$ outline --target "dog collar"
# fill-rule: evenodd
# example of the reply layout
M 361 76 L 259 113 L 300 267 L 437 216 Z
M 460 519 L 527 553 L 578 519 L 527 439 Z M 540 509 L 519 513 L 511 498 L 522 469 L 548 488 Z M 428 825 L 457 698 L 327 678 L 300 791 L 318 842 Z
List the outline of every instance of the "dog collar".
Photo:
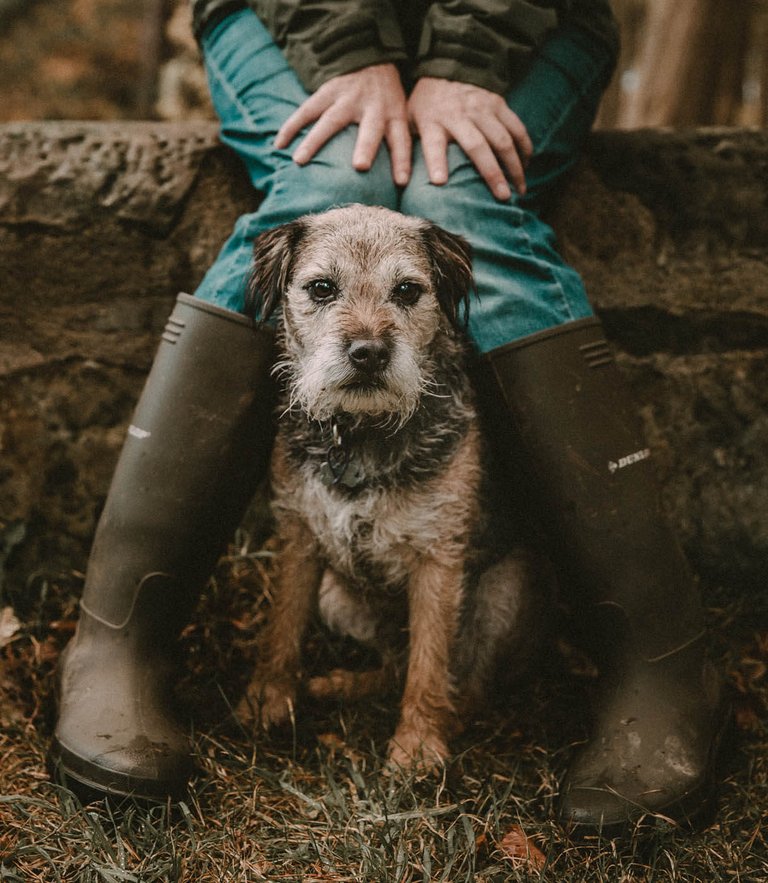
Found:
M 331 442 L 326 453 L 326 457 L 320 468 L 320 479 L 327 487 L 337 487 L 341 486 L 351 490 L 359 488 L 365 481 L 365 473 L 360 459 L 351 451 L 347 442 L 342 433 L 336 418 L 332 418 L 331 425 Z

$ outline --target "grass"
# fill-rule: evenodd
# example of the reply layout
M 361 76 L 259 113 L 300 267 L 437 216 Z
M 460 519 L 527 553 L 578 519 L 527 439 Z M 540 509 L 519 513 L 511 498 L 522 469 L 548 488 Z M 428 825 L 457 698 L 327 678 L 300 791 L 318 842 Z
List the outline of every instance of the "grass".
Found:
M 270 589 L 271 560 L 268 548 L 252 554 L 242 542 L 222 561 L 192 623 L 182 637 L 187 665 L 179 692 L 192 711 L 194 752 L 198 771 L 183 802 L 148 808 L 129 803 L 115 809 L 103 802 L 83 806 L 74 795 L 49 780 L 45 759 L 54 716 L 53 673 L 58 654 L 74 628 L 79 578 L 35 579 L 13 603 L 20 623 L 0 653 L 0 881 L 77 881 L 81 883 L 268 881 L 553 881 L 623 881 L 768 881 L 768 753 L 765 670 L 768 659 L 767 619 L 720 591 L 709 591 L 713 632 L 735 699 L 738 739 L 725 764 L 718 815 L 706 829 L 691 836 L 661 823 L 620 843 L 598 838 L 572 843 L 551 819 L 558 781 L 572 744 L 585 734 L 585 704 L 595 686 L 588 672 L 564 654 L 552 653 L 538 677 L 515 697 L 505 697 L 457 741 L 455 758 L 442 774 L 408 780 L 387 775 L 382 758 L 396 719 L 396 698 L 350 706 L 301 706 L 293 731 L 280 737 L 251 736 L 240 728 L 230 712 L 254 659 Z M 316 633 L 308 651 L 309 667 L 334 666 L 350 649 Z

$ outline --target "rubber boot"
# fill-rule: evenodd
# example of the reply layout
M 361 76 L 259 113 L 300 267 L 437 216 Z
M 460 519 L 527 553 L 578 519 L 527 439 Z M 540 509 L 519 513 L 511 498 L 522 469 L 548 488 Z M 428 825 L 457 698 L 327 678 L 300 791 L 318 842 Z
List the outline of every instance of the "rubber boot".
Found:
M 703 612 L 698 587 L 663 514 L 650 450 L 646 446 L 632 401 L 605 340 L 600 321 L 590 317 L 538 334 L 490 352 L 487 357 L 515 434 L 508 443 L 524 455 L 536 501 L 551 529 L 557 556 L 566 568 L 567 586 L 575 592 L 576 611 L 583 620 L 605 682 L 591 737 L 574 758 L 560 790 L 559 814 L 565 826 L 618 834 L 644 816 L 693 823 L 712 803 L 714 758 L 723 724 L 720 677 L 705 656 Z
M 272 440 L 272 333 L 255 327 L 248 318 L 181 294 L 163 333 L 159 349 L 133 417 L 98 525 L 88 565 L 77 632 L 63 654 L 59 672 L 59 714 L 51 753 L 56 773 L 73 789 L 156 800 L 182 793 L 190 770 L 189 743 L 174 710 L 172 690 L 177 671 L 176 640 L 227 541 L 238 524 L 266 468 Z

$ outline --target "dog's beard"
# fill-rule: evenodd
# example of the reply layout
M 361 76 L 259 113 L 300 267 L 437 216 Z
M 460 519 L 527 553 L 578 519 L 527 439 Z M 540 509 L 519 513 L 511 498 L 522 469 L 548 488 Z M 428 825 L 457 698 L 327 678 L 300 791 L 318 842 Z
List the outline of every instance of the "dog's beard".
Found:
M 300 352 L 297 346 L 292 347 L 292 352 L 276 363 L 274 371 L 282 381 L 288 394 L 288 410 L 300 409 L 312 419 L 325 420 L 341 413 L 362 417 L 371 417 L 396 427 L 404 425 L 416 411 L 422 396 L 434 383 L 425 373 L 408 347 L 396 344 L 387 368 L 373 377 L 364 377 L 351 366 L 344 347 L 329 340 L 310 353 Z

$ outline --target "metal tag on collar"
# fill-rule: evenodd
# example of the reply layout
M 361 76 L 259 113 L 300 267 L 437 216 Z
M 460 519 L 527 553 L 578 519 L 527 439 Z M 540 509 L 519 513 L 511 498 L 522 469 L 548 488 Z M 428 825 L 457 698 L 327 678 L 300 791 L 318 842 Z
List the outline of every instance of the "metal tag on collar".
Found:
M 337 421 L 333 419 L 331 427 L 332 437 L 332 443 L 327 452 L 325 461 L 321 465 L 320 474 L 322 482 L 330 487 L 343 486 L 349 489 L 353 489 L 360 486 L 366 478 L 359 459 L 352 455 L 345 444 Z

